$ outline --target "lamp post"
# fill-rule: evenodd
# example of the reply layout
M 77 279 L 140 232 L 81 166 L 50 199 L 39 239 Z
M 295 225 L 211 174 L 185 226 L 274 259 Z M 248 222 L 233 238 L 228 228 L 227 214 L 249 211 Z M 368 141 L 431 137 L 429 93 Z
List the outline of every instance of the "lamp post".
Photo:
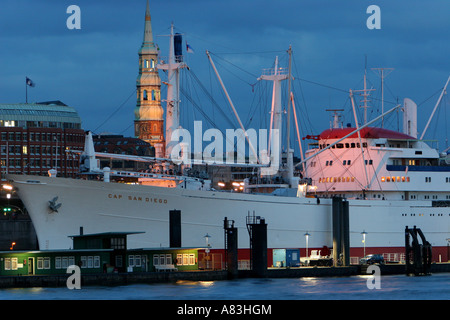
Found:
M 366 255 L 366 240 L 365 242 L 366 238 L 367 232 L 366 233 L 364 229 L 363 232 L 360 233 L 363 235 L 363 240 L 362 240 L 364 247 L 364 258 Z
M 308 247 L 309 237 L 310 235 L 307 231 L 304 235 L 306 239 L 306 257 L 308 257 Z
M 208 233 L 204 236 L 206 243 L 206 247 L 205 251 L 206 255 L 205 259 L 206 261 L 206 269 L 210 269 L 208 268 L 209 254 L 211 246 L 209 243 L 209 238 L 211 238 L 211 237 Z

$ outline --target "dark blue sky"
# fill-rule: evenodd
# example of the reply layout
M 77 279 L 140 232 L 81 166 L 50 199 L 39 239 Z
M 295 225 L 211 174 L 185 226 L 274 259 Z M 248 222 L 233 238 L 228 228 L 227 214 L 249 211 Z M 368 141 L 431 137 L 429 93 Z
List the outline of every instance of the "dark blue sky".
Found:
M 345 108 L 344 123 L 354 123 L 347 91 L 361 89 L 366 57 L 369 86 L 374 88 L 369 118 L 374 118 L 381 110 L 381 95 L 380 78 L 370 69 L 382 67 L 395 69 L 385 80 L 385 109 L 390 108 L 408 96 L 419 105 L 419 135 L 423 128 L 450 73 L 450 2 L 446 0 L 414 1 L 316 0 L 239 0 L 216 1 L 206 0 L 151 0 L 150 5 L 154 37 L 163 55 L 167 54 L 168 43 L 167 36 L 171 21 L 196 52 L 185 56 L 192 72 L 182 75 L 185 90 L 198 103 L 196 108 L 184 97 L 182 120 L 187 128 L 195 118 L 202 119 L 199 107 L 222 128 L 230 126 L 219 118 L 221 114 L 195 84 L 192 74 L 196 75 L 207 89 L 211 89 L 219 105 L 230 115 L 230 109 L 220 90 L 204 51 L 210 50 L 236 107 L 249 127 L 258 128 L 264 124 L 271 98 L 257 97 L 261 90 L 269 91 L 267 84 L 258 84 L 253 91 L 250 84 L 254 84 L 262 69 L 272 67 L 276 54 L 286 66 L 287 60 L 286 51 L 291 44 L 293 51 L 293 85 L 303 134 L 317 134 L 329 127 L 329 114 L 326 108 Z M 69 1 L 43 0 L 2 0 L 0 7 L 0 99 L 2 103 L 25 102 L 25 76 L 30 77 L 37 86 L 28 90 L 30 102 L 60 100 L 76 108 L 82 118 L 84 129 L 133 136 L 134 108 L 136 104 L 135 83 L 138 71 L 138 50 L 142 42 L 146 0 L 73 0 Z M 445 148 L 445 139 L 449 132 L 444 123 L 450 123 L 449 98 L 428 130 L 426 138 L 440 140 L 440 150 Z M 67 6 L 75 4 L 81 8 L 81 30 L 70 30 L 66 28 Z M 381 8 L 381 30 L 370 30 L 366 27 L 367 7 L 373 3 Z M 386 125 L 394 130 L 402 122 L 394 115 L 386 119 Z

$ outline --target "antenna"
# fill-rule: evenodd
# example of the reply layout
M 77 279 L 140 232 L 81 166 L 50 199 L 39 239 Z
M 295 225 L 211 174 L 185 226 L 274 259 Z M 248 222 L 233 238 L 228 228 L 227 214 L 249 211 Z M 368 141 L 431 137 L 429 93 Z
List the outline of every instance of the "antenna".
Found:
M 339 128 L 339 124 L 341 123 L 341 127 L 342 127 L 342 123 L 340 120 L 341 116 L 339 113 L 340 111 L 344 111 L 344 109 L 326 109 L 325 111 L 333 112 L 333 116 L 332 114 L 333 119 L 332 124 L 330 122 L 330 127 L 333 128 Z
M 365 55 L 365 63 L 364 82 L 364 89 L 362 90 L 353 90 L 353 92 L 362 92 L 361 96 L 363 96 L 363 100 L 360 101 L 364 103 L 362 107 L 364 108 L 364 124 L 368 123 L 367 122 L 367 108 L 369 107 L 367 104 L 370 100 L 367 99 L 370 94 L 370 93 L 367 92 L 373 91 L 376 89 L 367 89 L 367 55 Z
M 371 70 L 372 70 L 380 76 L 381 80 L 381 91 L 382 97 L 381 102 L 382 100 L 382 106 L 381 113 L 384 113 L 384 78 L 388 76 L 394 69 L 395 68 L 371 68 Z M 382 122 L 381 126 L 383 129 L 384 121 L 384 117 L 382 117 Z

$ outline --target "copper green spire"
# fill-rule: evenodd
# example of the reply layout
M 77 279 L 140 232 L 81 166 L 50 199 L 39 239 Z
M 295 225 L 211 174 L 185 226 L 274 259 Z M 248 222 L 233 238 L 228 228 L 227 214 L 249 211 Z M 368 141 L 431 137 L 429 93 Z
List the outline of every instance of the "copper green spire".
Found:
M 144 52 L 146 53 L 153 52 L 157 52 L 157 49 L 153 41 L 152 28 L 151 23 L 151 19 L 149 7 L 149 1 L 147 0 L 147 6 L 146 8 L 145 19 L 144 36 L 142 46 L 141 45 L 140 53 Z

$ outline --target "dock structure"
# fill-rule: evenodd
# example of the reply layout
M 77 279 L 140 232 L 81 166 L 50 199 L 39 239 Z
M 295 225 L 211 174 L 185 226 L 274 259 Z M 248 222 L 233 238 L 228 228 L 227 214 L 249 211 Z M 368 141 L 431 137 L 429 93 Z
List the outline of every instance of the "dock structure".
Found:
M 426 239 L 423 233 L 420 229 L 415 226 L 411 229 L 406 226 L 405 229 L 405 253 L 406 275 L 430 275 L 432 253 L 432 248 L 430 243 Z M 421 244 L 419 240 L 423 240 Z

